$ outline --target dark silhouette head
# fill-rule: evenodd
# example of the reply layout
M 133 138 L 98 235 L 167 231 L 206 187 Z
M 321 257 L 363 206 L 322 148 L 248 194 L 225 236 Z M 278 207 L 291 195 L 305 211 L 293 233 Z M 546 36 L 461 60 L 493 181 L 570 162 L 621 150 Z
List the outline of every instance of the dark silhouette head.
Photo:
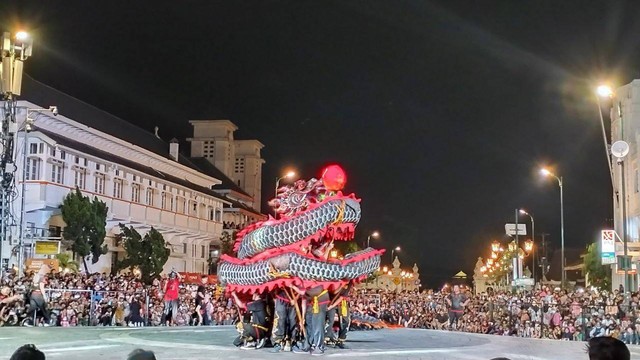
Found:
M 27 344 L 18 348 L 11 356 L 10 360 L 45 360 L 45 356 L 44 353 L 37 349 L 35 345 L 31 344 Z
M 597 337 L 589 340 L 588 345 L 588 354 L 590 360 L 630 360 L 630 352 L 626 345 L 620 340 L 610 337 Z
M 154 352 L 141 349 L 134 349 L 129 355 L 127 359 L 128 360 L 156 360 L 156 358 Z

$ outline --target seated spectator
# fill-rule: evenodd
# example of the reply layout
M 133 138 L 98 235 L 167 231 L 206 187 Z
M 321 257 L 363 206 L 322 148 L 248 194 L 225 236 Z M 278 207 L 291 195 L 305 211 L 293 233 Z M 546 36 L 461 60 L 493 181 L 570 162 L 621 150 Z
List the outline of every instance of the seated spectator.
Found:
M 28 344 L 20 347 L 14 352 L 10 358 L 10 360 L 45 360 L 45 354 L 39 350 L 32 344 Z

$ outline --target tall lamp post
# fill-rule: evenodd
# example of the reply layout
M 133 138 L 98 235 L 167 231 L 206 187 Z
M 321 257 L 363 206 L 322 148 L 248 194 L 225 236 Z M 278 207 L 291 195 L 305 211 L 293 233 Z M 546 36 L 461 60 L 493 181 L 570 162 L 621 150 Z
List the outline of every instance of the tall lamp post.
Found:
M 280 177 L 276 177 L 275 186 L 274 198 L 277 198 L 278 194 L 279 185 L 281 180 L 285 179 L 289 179 L 295 176 L 296 173 L 293 171 L 289 171 L 284 175 Z M 274 209 L 274 214 L 277 219 L 277 213 Z
M 16 108 L 17 98 L 21 93 L 22 78 L 24 63 L 32 54 L 33 40 L 25 31 L 19 31 L 13 36 L 8 32 L 4 32 L 0 38 L 0 62 L 2 66 L 0 73 L 0 99 L 3 103 L 4 118 L 0 123 L 0 136 L 3 149 L 0 154 L 0 186 L 1 200 L 3 205 L 0 211 L 0 276 L 2 276 L 4 268 L 3 244 L 10 238 L 10 227 L 12 223 L 12 218 L 9 206 L 3 206 L 11 201 L 13 195 L 14 177 L 16 170 L 14 155 L 15 150 L 14 143 L 18 128 L 16 117 Z
M 370 241 L 371 237 L 375 238 L 377 239 L 380 235 L 378 231 L 375 231 L 368 235 L 367 240 L 367 248 L 369 248 Z
M 535 222 L 533 216 L 525 210 L 524 209 L 520 209 L 519 211 L 520 213 L 529 217 L 531 221 L 532 227 L 532 239 L 534 245 L 535 243 Z M 532 266 L 533 270 L 532 271 L 532 275 L 534 282 L 534 288 L 535 286 L 535 272 L 536 266 L 535 257 L 535 253 L 534 251 L 532 258 Z M 533 248 L 530 249 L 533 251 Z
M 599 118 L 601 123 L 601 127 L 603 138 L 605 152 L 608 164 L 609 170 L 612 186 L 615 192 L 615 184 L 613 174 L 613 168 L 611 159 L 609 146 L 607 138 L 602 106 L 601 102 L 601 98 L 612 98 L 614 94 L 612 88 L 606 85 L 599 85 L 596 90 L 596 100 L 598 108 Z
M 402 249 L 400 248 L 402 247 L 398 246 L 393 249 L 392 248 L 391 255 L 391 263 L 393 263 L 394 259 L 394 253 L 397 252 L 398 252 Z
M 541 174 L 547 177 L 554 177 L 558 182 L 560 190 L 560 198 L 561 220 L 561 273 L 562 271 L 561 278 L 561 286 L 565 286 L 566 277 L 565 270 L 565 260 L 564 237 L 564 219 L 563 196 L 563 178 L 556 175 L 547 169 L 541 169 Z

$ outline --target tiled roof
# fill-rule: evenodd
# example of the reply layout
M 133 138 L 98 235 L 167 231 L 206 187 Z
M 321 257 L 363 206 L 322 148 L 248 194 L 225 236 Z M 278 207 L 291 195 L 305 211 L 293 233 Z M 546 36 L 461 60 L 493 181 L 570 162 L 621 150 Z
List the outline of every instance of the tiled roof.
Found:
M 101 159 L 124 166 L 148 175 L 166 180 L 168 182 L 180 185 L 186 188 L 206 194 L 221 200 L 230 202 L 231 201 L 213 190 L 193 183 L 185 179 L 181 179 L 172 175 L 165 173 L 131 160 L 117 156 L 97 148 L 67 138 L 46 130 L 36 129 L 53 140 L 58 144 Z
M 27 75 L 23 75 L 22 94 L 19 98 L 41 106 L 55 106 L 59 108 L 60 115 L 140 147 L 171 160 L 169 153 L 169 143 L 157 137 L 152 133 L 113 115 L 62 92 L 37 81 Z M 186 157 L 180 154 L 178 163 L 196 170 L 201 171 Z

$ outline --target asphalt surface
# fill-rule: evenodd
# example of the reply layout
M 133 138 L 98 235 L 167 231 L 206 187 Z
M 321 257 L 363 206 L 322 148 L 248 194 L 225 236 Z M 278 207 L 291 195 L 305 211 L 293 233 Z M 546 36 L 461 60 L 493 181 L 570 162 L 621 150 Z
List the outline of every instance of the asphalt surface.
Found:
M 137 348 L 154 351 L 158 360 L 196 359 L 274 359 L 282 357 L 288 359 L 309 359 L 310 355 L 287 353 L 272 354 L 269 349 L 251 350 L 242 350 L 230 345 L 236 334 L 234 327 L 167 328 L 163 327 L 145 328 L 39 328 L 5 327 L 0 329 L 0 360 L 9 359 L 14 350 L 23 344 L 32 343 L 42 350 L 48 359 L 59 360 L 106 360 L 117 359 L 124 360 L 131 351 Z M 514 360 L 523 359 L 532 360 L 587 359 L 584 343 L 547 340 L 528 339 L 415 329 L 389 329 L 373 331 L 359 331 L 349 333 L 346 350 L 329 348 L 323 357 L 383 359 L 445 359 L 486 360 L 501 356 Z M 632 346 L 632 359 L 640 359 L 640 347 Z

